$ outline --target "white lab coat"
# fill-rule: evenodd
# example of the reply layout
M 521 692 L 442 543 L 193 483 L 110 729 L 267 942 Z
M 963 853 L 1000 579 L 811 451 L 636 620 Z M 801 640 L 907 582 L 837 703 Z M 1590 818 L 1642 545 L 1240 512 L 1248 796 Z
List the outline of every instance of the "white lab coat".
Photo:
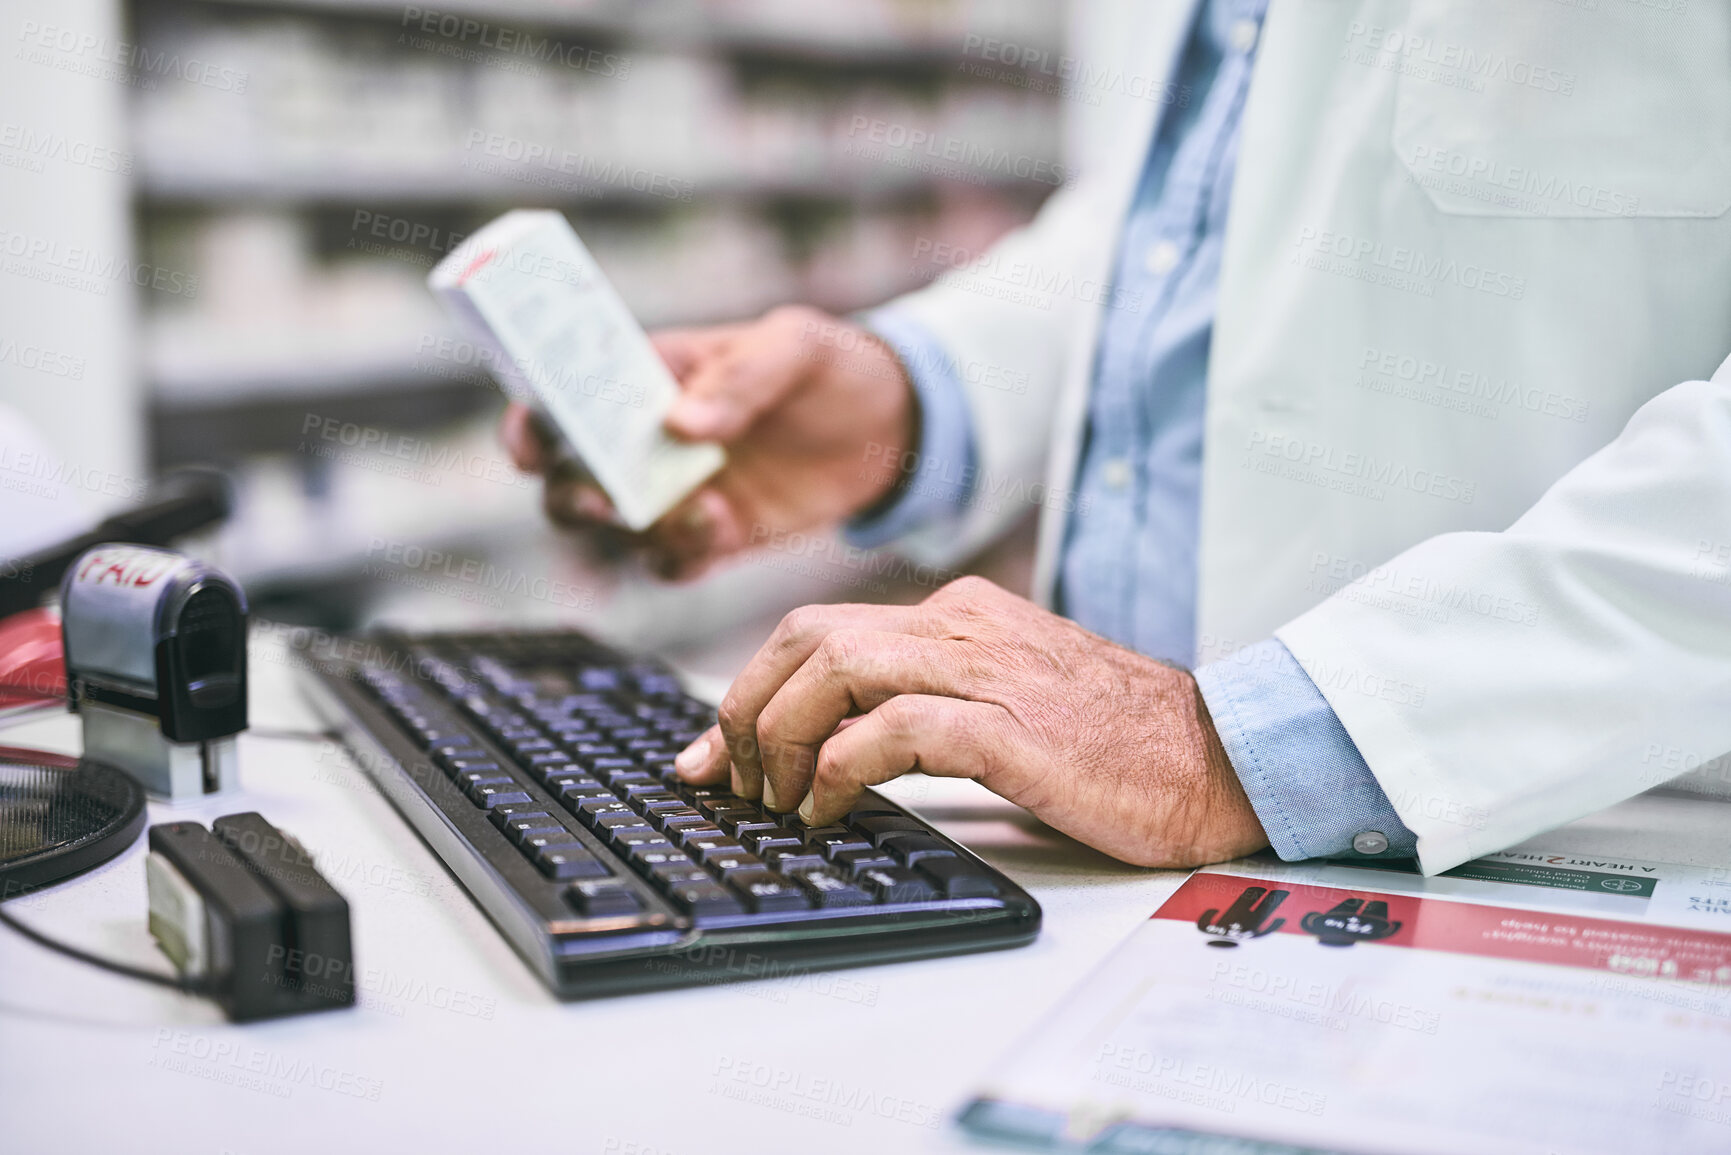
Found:
M 1198 661 L 1221 660 L 1273 633 L 1287 645 L 1329 701 L 1436 872 L 1599 809 L 1731 749 L 1731 361 L 1731 277 L 1731 5 L 1720 1 L 1274 0 L 1263 29 L 1241 136 L 1210 368 L 1202 508 Z M 1035 594 L 1049 600 L 1075 478 L 1102 293 L 1165 86 L 1189 25 L 1190 3 L 1137 5 L 1138 31 L 1118 37 L 1136 84 L 1115 84 L 1106 58 L 1072 63 L 1117 123 L 1089 128 L 1099 159 L 981 265 L 900 300 L 964 364 L 1027 373 L 1025 393 L 1002 389 L 997 372 L 965 372 L 981 473 L 965 523 L 911 549 L 954 557 L 990 538 L 1034 501 L 1042 506 Z M 1123 99 L 1130 86 L 1157 99 Z

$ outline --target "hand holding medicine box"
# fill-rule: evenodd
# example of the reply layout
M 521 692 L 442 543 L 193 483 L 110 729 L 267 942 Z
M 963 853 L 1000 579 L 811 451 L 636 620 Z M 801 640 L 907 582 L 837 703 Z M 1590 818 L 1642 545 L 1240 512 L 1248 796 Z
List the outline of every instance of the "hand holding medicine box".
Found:
M 661 425 L 680 388 L 644 332 L 563 216 L 552 210 L 514 210 L 483 227 L 432 271 L 428 284 L 478 342 L 492 352 L 492 373 L 506 393 L 539 413 L 604 490 L 627 527 L 641 532 L 721 467 L 726 457 L 719 445 L 682 443 L 669 436 Z

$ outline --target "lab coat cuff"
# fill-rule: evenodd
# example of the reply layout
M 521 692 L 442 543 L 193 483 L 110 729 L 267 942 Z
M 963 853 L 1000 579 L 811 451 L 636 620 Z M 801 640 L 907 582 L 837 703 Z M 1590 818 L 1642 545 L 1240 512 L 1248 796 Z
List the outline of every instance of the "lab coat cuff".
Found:
M 900 495 L 885 507 L 845 524 L 843 534 L 848 543 L 859 548 L 876 548 L 893 542 L 918 529 L 961 513 L 970 499 L 975 471 L 975 449 L 971 416 L 960 379 L 950 354 L 924 327 L 904 313 L 888 306 L 855 319 L 882 339 L 896 356 L 910 379 L 920 411 L 919 437 L 914 459 L 896 463 L 910 472 Z M 867 462 L 868 469 L 883 464 Z
M 1226 753 L 1276 854 L 1289 861 L 1320 857 L 1363 858 L 1407 858 L 1415 856 L 1417 838 L 1403 823 L 1327 701 L 1281 641 L 1271 638 L 1195 670 L 1196 679 Z M 1355 839 L 1362 848 L 1385 840 L 1387 847 L 1374 854 L 1355 849 Z

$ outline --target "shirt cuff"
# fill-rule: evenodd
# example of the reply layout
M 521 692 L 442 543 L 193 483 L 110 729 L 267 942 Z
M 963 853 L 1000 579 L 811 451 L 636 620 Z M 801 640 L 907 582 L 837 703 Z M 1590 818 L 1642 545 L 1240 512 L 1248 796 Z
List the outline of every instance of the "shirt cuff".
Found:
M 912 383 L 920 415 L 918 440 L 914 458 L 897 464 L 911 471 L 900 494 L 889 505 L 846 523 L 842 533 L 851 546 L 868 549 L 881 547 L 931 523 L 959 513 L 971 498 L 975 471 L 975 452 L 971 416 L 956 367 L 947 350 L 921 325 L 891 308 L 880 308 L 858 319 L 880 338 L 897 357 Z
M 1286 647 L 1272 638 L 1197 669 L 1194 675 L 1226 752 L 1277 855 L 1288 861 L 1319 857 L 1402 858 L 1415 856 L 1417 838 L 1402 822 L 1334 712 Z M 1387 844 L 1379 852 L 1368 853 L 1380 840 Z

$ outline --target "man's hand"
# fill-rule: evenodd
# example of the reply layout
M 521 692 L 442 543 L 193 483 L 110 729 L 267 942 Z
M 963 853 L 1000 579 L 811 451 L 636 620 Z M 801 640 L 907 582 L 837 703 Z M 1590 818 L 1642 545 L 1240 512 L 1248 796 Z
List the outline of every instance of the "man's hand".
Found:
M 756 322 L 656 333 L 652 339 L 683 390 L 665 424 L 681 440 L 722 442 L 729 456 L 723 469 L 640 536 L 611 531 L 644 550 L 663 577 L 694 578 L 716 560 L 740 551 L 776 531 L 808 530 L 837 523 L 885 497 L 897 476 L 882 463 L 900 461 L 916 440 L 917 408 L 909 381 L 894 354 L 868 332 L 814 309 L 790 306 L 772 310 Z M 610 504 L 594 485 L 554 471 L 544 490 L 544 505 L 553 521 L 597 532 L 614 520 Z M 505 414 L 500 434 L 518 467 L 530 472 L 547 472 L 549 454 L 526 409 L 513 404 Z
M 791 612 L 736 680 L 720 706 L 720 722 L 678 756 L 679 774 L 690 783 L 711 783 L 732 775 L 734 791 L 817 825 L 837 820 L 853 806 L 861 789 L 912 771 L 974 779 L 1070 835 L 1127 862 L 1151 866 L 1184 866 L 1236 857 L 1268 844 L 1215 732 L 1191 675 L 1125 650 L 980 578 L 963 578 L 913 607 L 854 605 L 810 606 Z

